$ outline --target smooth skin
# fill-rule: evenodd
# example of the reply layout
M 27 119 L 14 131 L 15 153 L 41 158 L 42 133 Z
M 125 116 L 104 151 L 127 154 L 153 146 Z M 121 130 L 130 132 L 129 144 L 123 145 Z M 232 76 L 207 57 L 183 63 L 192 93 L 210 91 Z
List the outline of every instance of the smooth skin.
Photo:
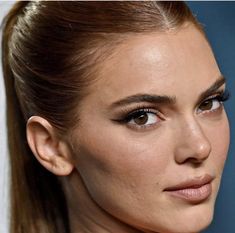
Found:
M 146 232 L 175 233 L 192 233 L 199 232 L 210 224 L 213 216 L 214 206 L 229 145 L 229 127 L 227 117 L 221 102 L 221 93 L 225 88 L 224 81 L 210 47 L 203 34 L 194 25 L 188 24 L 179 29 L 161 33 L 131 34 L 122 45 L 118 45 L 111 58 L 105 60 L 100 67 L 99 76 L 95 83 L 90 86 L 89 93 L 82 101 L 77 111 L 79 115 L 79 121 L 76 127 L 69 132 L 70 136 L 65 138 L 57 137 L 54 129 L 45 119 L 35 116 L 28 121 L 27 130 L 29 145 L 40 163 L 52 172 L 60 176 L 65 189 L 68 203 L 72 233 L 85 233 L 89 232 L 104 233 L 108 232 L 119 233 Z M 212 191 L 208 198 L 194 203 L 169 194 L 166 189 L 191 179 L 200 179 L 208 175 L 212 177 L 211 185 Z

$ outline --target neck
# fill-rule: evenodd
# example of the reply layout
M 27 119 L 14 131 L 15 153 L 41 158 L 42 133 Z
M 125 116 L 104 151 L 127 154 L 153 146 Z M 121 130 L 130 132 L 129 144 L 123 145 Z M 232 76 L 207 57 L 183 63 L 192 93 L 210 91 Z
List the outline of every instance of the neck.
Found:
M 69 216 L 71 233 L 114 233 L 118 232 L 127 233 L 143 233 L 146 231 L 141 231 L 130 226 L 122 222 L 102 209 L 92 198 L 90 195 L 76 169 L 69 177 L 63 177 L 62 181 L 64 188 L 67 201 Z

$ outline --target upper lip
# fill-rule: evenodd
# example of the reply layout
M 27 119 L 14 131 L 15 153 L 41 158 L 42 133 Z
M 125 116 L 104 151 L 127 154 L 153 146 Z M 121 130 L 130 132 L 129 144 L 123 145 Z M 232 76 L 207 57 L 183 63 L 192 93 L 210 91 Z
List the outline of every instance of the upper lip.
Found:
M 186 180 L 173 186 L 165 188 L 164 191 L 175 191 L 184 189 L 195 188 L 200 188 L 200 187 L 209 183 L 214 179 L 214 177 L 208 174 L 205 175 L 189 179 Z

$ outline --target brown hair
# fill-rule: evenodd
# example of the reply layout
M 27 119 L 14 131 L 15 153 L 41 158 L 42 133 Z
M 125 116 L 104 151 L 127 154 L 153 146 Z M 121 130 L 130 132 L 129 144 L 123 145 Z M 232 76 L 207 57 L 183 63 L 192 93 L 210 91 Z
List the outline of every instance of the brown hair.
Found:
M 62 233 L 69 232 L 69 223 L 66 206 L 66 202 L 61 185 L 58 181 L 57 177 L 45 170 L 36 160 L 28 146 L 25 133 L 27 119 L 33 115 L 39 115 L 48 120 L 60 132 L 66 133 L 76 120 L 71 118 L 72 113 L 84 96 L 88 85 L 93 80 L 103 59 L 107 59 L 108 55 L 112 51 L 111 47 L 116 45 L 119 37 L 129 34 L 168 30 L 178 28 L 186 22 L 190 22 L 200 28 L 187 6 L 181 2 L 155 2 L 151 1 L 141 2 L 62 2 L 34 1 L 36 2 L 17 2 L 5 18 L 3 36 L 3 67 L 7 98 L 7 117 L 11 170 L 11 233 Z

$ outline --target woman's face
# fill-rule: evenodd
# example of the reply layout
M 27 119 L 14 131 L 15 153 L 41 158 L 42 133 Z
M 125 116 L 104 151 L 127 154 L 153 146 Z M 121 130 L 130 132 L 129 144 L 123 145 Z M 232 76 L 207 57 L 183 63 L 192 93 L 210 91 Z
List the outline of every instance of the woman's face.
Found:
M 91 197 L 99 207 L 120 220 L 145 232 L 196 232 L 201 230 L 211 222 L 216 197 L 229 144 L 229 128 L 227 118 L 221 102 L 227 97 L 223 94 L 225 88 L 224 81 L 210 47 L 202 34 L 194 26 L 190 25 L 177 31 L 130 36 L 126 41 L 115 50 L 112 57 L 103 62 L 99 74 L 99 78 L 90 89 L 90 93 L 82 102 L 79 108 L 80 120 L 77 126 L 72 133 L 72 138 L 76 161 L 76 167 Z

